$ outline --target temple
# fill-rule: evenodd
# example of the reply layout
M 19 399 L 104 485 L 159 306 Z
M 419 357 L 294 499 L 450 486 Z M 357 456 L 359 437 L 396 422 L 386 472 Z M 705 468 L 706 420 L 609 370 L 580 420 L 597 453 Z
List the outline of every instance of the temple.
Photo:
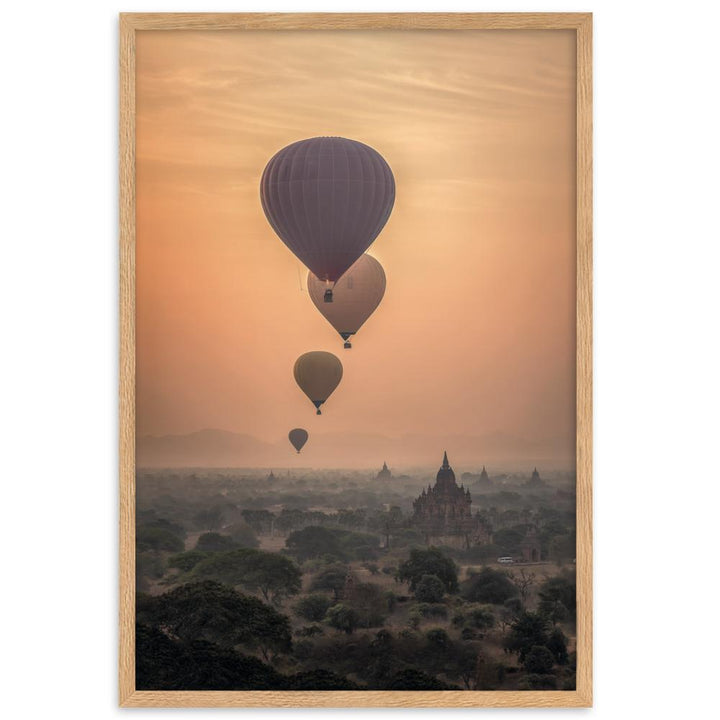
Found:
M 458 486 L 445 451 L 442 465 L 437 474 L 435 485 L 422 491 L 421 495 L 413 502 L 413 525 L 423 532 L 428 544 L 464 547 L 489 541 L 489 535 L 479 517 L 472 515 L 472 501 L 470 493 L 463 485 Z
M 471 493 L 461 483 L 459 487 L 445 451 L 442 465 L 437 474 L 434 486 L 428 486 L 413 503 L 412 525 L 423 533 L 427 544 L 463 548 L 493 543 L 493 532 L 509 527 L 523 533 L 515 552 L 515 562 L 528 563 L 542 562 L 542 545 L 536 522 L 529 511 L 507 510 L 500 514 L 493 506 L 483 513 L 477 512 L 473 515 Z M 546 485 L 535 468 L 531 478 L 525 484 L 539 488 Z M 493 486 L 484 465 L 478 483 Z M 463 477 L 477 478 L 466 473 Z
M 536 467 L 535 466 L 531 478 L 524 484 L 528 487 L 544 487 L 546 483 L 542 480 Z
M 392 474 L 387 465 L 384 461 L 382 469 L 378 473 L 375 480 L 388 480 L 392 479 Z

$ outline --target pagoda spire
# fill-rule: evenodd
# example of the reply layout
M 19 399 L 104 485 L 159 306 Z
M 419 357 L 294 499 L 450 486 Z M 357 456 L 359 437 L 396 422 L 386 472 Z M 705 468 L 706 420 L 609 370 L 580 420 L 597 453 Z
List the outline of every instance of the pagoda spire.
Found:
M 449 464 L 448 460 L 447 453 L 448 452 L 444 451 L 444 456 L 443 460 L 442 469 L 447 469 L 449 468 Z

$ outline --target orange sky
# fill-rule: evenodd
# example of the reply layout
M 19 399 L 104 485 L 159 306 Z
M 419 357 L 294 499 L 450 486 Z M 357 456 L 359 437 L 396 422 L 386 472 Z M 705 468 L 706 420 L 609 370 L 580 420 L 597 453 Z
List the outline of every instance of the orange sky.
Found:
M 389 31 L 199 32 L 141 31 L 137 41 L 137 435 L 183 433 L 210 427 L 246 433 L 274 443 L 297 425 L 314 432 L 369 432 L 390 435 L 478 435 L 499 432 L 574 451 L 575 415 L 575 45 L 572 31 Z M 266 161 L 280 148 L 301 138 L 335 134 L 365 142 L 380 152 L 393 169 L 398 193 L 391 218 L 370 251 L 385 267 L 388 288 L 382 304 L 355 339 L 349 352 L 299 287 L 307 272 L 270 228 L 260 207 L 258 185 Z M 342 360 L 346 375 L 319 417 L 293 380 L 292 368 L 297 355 L 316 349 L 332 351 Z

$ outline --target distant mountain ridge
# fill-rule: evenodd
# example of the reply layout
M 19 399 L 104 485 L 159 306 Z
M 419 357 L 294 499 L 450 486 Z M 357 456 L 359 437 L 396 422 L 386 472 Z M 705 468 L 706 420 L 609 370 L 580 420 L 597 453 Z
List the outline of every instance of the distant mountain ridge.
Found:
M 379 466 L 386 460 L 390 466 L 421 466 L 438 464 L 442 451 L 447 450 L 452 464 L 459 466 L 469 466 L 495 464 L 522 466 L 529 464 L 569 469 L 575 468 L 574 449 L 560 439 L 544 442 L 532 441 L 500 433 L 493 433 L 481 436 L 449 435 L 432 437 L 418 434 L 411 434 L 395 438 L 373 434 L 339 433 L 312 434 L 301 455 L 297 455 L 285 437 L 272 444 L 250 435 L 218 429 L 206 429 L 190 433 L 159 436 L 147 435 L 138 437 L 136 443 L 137 467 L 281 467 L 310 466 L 320 468 L 365 468 Z

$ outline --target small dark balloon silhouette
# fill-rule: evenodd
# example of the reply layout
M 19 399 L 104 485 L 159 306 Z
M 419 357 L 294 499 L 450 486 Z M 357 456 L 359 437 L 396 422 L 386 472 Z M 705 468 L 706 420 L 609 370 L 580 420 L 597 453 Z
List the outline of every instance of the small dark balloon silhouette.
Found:
M 308 439 L 308 433 L 305 429 L 299 428 L 295 428 L 290 431 L 288 436 L 291 443 L 299 455 L 302 448 L 306 443 Z

